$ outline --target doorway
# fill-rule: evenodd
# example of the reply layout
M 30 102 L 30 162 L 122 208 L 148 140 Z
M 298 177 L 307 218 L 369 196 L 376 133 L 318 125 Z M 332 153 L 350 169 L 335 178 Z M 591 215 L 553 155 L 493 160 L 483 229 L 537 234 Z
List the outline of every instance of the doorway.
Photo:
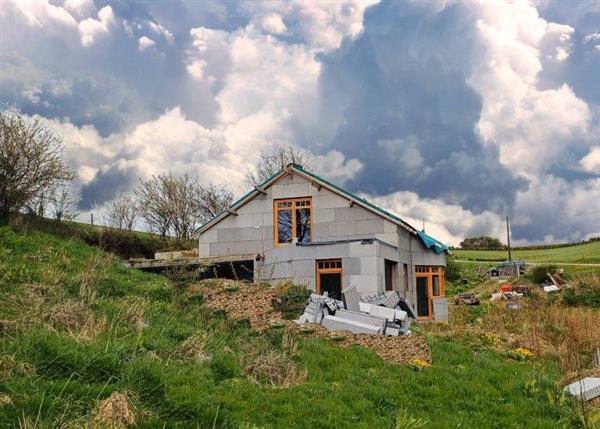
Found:
M 322 294 L 327 291 L 329 297 L 338 300 L 342 300 L 342 263 L 341 259 L 331 259 L 327 260 L 318 260 L 316 268 L 317 286 L 317 293 Z
M 429 292 L 429 284 L 428 277 L 416 277 L 417 301 L 417 316 L 420 318 L 427 318 L 431 317 L 430 305 Z
M 445 296 L 445 290 L 444 267 L 434 266 L 416 266 L 415 269 L 417 298 L 416 297 L 417 307 L 417 315 L 419 319 L 433 319 L 433 298 L 436 298 Z

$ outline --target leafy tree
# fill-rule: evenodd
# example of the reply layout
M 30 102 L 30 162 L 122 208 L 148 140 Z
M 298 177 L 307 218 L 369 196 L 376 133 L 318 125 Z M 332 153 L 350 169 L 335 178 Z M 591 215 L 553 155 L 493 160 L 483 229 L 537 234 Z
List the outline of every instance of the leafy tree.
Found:
M 477 236 L 479 237 L 465 238 L 460 244 L 461 249 L 475 249 L 496 250 L 500 250 L 504 248 L 504 246 L 498 239 L 488 236 Z

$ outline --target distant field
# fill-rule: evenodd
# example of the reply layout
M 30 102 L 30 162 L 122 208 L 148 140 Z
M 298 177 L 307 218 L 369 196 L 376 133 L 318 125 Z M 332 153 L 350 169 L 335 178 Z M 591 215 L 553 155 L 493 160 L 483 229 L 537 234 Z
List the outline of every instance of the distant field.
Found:
M 523 259 L 529 262 L 552 263 L 600 263 L 600 242 L 597 241 L 574 246 L 548 249 L 539 249 L 533 250 L 529 249 L 523 250 L 513 250 L 512 255 L 513 259 Z M 460 260 L 487 261 L 502 261 L 507 260 L 507 251 L 503 250 L 499 251 L 465 250 L 452 250 L 453 254 Z

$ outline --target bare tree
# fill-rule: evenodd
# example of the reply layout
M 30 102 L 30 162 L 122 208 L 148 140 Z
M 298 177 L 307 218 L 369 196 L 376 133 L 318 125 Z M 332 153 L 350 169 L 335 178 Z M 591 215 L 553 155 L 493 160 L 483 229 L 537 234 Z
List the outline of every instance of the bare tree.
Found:
M 125 229 L 131 231 L 138 216 L 138 205 L 135 197 L 131 194 L 124 193 L 114 200 L 108 205 L 104 219 L 105 224 L 108 226 L 120 229 Z
M 0 112 L 0 224 L 9 222 L 11 216 L 27 207 L 31 209 L 55 191 L 63 182 L 72 180 L 74 175 L 72 170 L 64 160 L 62 141 L 53 131 L 43 126 L 38 119 L 31 121 L 27 121 L 20 114 L 9 112 Z
M 51 212 L 56 220 L 60 221 L 63 220 L 72 220 L 76 218 L 78 214 L 77 210 L 77 206 L 81 198 L 81 194 L 80 189 L 71 182 L 64 182 L 56 189 L 52 193 L 49 198 L 50 208 Z
M 139 208 L 141 217 L 145 220 L 150 230 L 158 233 L 164 238 L 169 232 L 172 226 L 171 194 L 172 194 L 171 185 L 174 175 L 170 172 L 167 174 L 154 176 L 145 180 L 141 180 L 134 192 Z
M 247 173 L 245 180 L 247 184 L 253 187 L 263 182 L 290 163 L 298 164 L 306 168 L 310 168 L 313 160 L 310 152 L 304 149 L 294 145 L 280 146 L 271 150 L 261 151 L 257 165 L 255 166 L 255 170 Z
M 202 219 L 202 214 L 200 209 L 201 193 L 201 189 L 197 177 L 186 172 L 177 177 L 170 177 L 169 189 L 169 193 L 171 200 L 171 218 L 174 235 L 179 238 L 186 239 L 190 238 L 196 228 L 200 223 Z
M 209 185 L 200 187 L 199 200 L 198 208 L 203 222 L 209 220 L 230 206 L 233 201 L 234 196 L 230 186 L 226 184 Z

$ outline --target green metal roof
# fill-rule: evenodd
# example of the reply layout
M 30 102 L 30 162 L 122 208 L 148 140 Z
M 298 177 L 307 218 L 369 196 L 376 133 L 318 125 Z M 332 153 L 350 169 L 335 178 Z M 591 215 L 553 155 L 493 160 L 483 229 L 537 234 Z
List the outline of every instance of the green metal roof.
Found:
M 290 169 L 302 175 L 307 176 L 315 181 L 337 193 L 382 216 L 401 226 L 410 232 L 418 236 L 425 246 L 429 249 L 433 249 L 436 254 L 448 251 L 448 247 L 444 244 L 421 231 L 419 231 L 392 213 L 387 211 L 363 198 L 344 189 L 305 169 L 300 165 L 291 163 L 287 165 L 287 168 L 279 171 L 257 186 L 263 188 L 270 186 L 273 182 L 281 176 L 288 173 Z M 255 188 L 237 200 L 227 209 L 222 211 L 213 218 L 198 228 L 195 232 L 199 234 L 228 215 L 229 211 L 245 203 L 245 201 L 258 195 L 259 191 Z

